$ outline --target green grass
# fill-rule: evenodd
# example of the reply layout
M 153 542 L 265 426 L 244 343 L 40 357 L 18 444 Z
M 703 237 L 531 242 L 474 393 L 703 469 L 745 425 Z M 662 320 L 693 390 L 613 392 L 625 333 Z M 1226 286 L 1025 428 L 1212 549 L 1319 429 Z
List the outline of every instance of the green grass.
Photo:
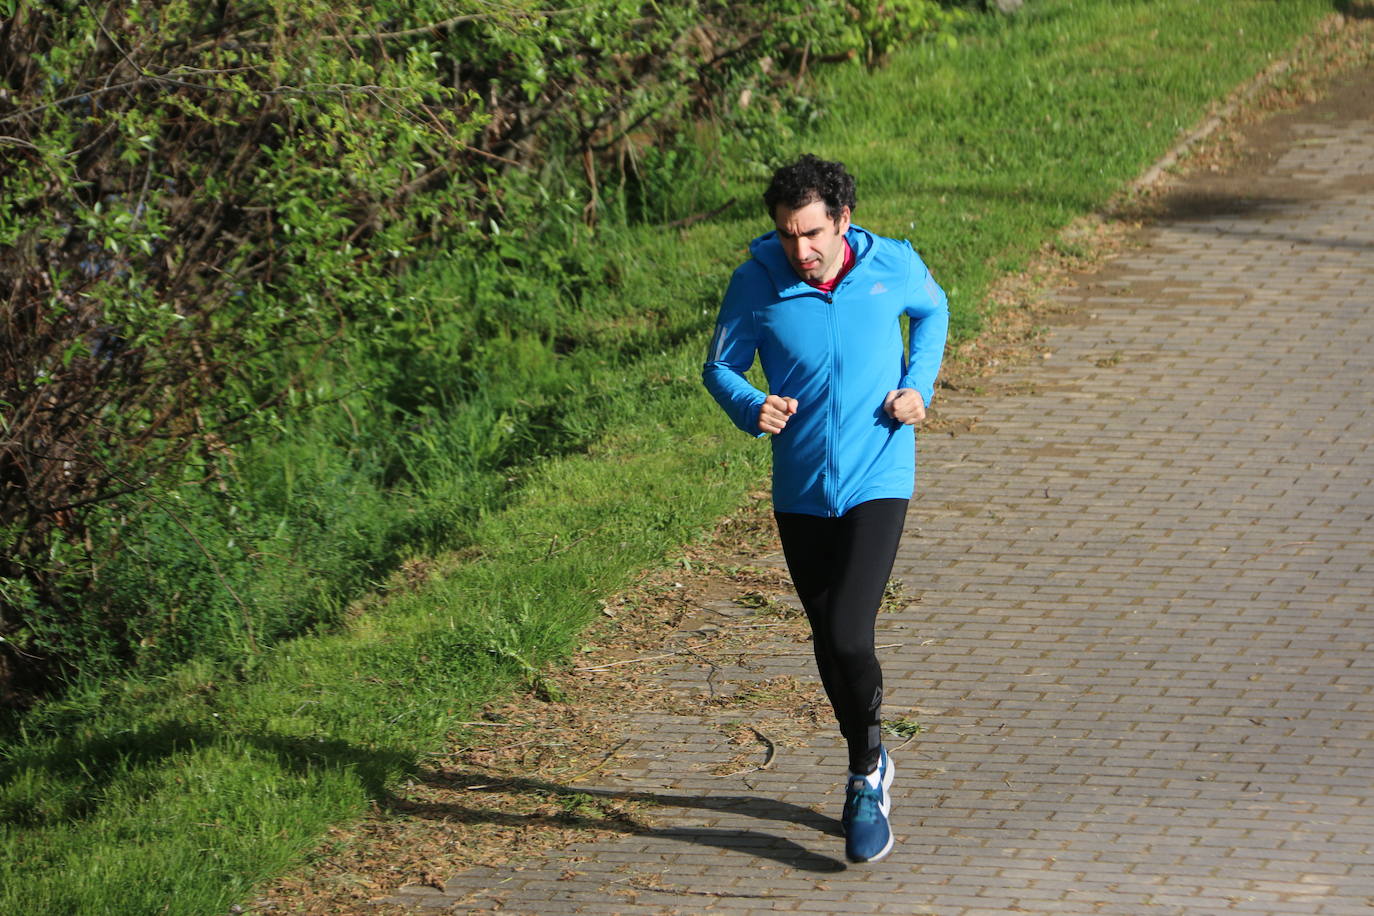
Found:
M 556 424 L 568 437 L 517 472 L 518 486 L 472 510 L 444 457 L 461 439 L 479 453 L 499 433 L 488 418 L 464 431 L 438 420 L 419 432 L 434 442 L 406 453 L 415 462 L 433 461 L 423 491 L 405 491 L 422 512 L 450 511 L 472 556 L 452 573 L 410 592 L 400 591 L 336 632 L 285 642 L 232 670 L 207 661 L 188 663 L 153 681 L 86 685 L 26 716 L 4 754 L 0 792 L 0 913 L 221 913 L 314 846 L 327 826 L 355 816 L 449 736 L 480 703 L 565 657 L 603 596 L 729 511 L 766 471 L 766 448 L 731 429 L 696 381 L 700 355 L 721 288 L 749 238 L 768 227 L 761 213 L 744 206 L 690 231 L 609 232 L 601 239 L 618 266 L 585 344 L 530 384 L 538 407 L 510 421 Z M 1100 2 L 1030 0 L 1023 18 L 982 21 L 953 48 L 936 41 L 908 49 L 876 75 L 851 67 L 831 73 L 820 93 L 827 114 L 810 137 L 779 137 L 782 156 L 805 148 L 845 160 L 860 177 L 860 224 L 913 240 L 951 294 L 958 335 L 977 331 L 981 293 L 996 274 L 1019 266 L 1065 222 L 1099 205 L 1159 154 L 1214 101 L 1279 55 L 1331 5 L 1313 0 Z M 754 180 L 730 173 L 701 176 L 703 199 L 758 199 Z M 440 264 L 416 281 L 417 295 L 452 295 L 454 270 Z M 618 359 L 597 359 L 597 334 L 620 342 Z

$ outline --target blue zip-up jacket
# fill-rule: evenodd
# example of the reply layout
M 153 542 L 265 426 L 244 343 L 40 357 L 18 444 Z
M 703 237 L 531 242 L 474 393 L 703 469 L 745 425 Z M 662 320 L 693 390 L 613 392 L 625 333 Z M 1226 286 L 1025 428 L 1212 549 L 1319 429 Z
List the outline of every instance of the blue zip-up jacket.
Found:
M 781 433 L 773 437 L 773 500 L 775 511 L 834 517 L 869 499 L 912 497 L 915 471 L 915 430 L 892 419 L 883 411 L 884 396 L 893 389 L 914 388 L 930 406 L 948 330 L 947 298 L 909 242 L 885 238 L 851 225 L 846 235 L 856 261 L 831 295 L 802 282 L 790 265 L 775 231 L 750 242 L 751 259 L 735 270 L 724 297 L 703 372 L 706 387 L 740 430 L 761 436 L 756 423 L 765 395 L 744 377 L 758 354 L 771 394 L 797 399 L 798 408 Z M 909 345 L 904 353 L 900 321 L 906 315 L 910 322 Z

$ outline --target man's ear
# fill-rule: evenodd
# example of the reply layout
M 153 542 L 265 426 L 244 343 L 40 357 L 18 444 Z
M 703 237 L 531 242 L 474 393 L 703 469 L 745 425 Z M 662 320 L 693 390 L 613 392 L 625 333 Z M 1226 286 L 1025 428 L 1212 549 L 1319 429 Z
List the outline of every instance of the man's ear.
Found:
M 851 211 L 849 207 L 845 206 L 836 221 L 837 230 L 840 234 L 844 234 L 850 227 L 851 223 Z

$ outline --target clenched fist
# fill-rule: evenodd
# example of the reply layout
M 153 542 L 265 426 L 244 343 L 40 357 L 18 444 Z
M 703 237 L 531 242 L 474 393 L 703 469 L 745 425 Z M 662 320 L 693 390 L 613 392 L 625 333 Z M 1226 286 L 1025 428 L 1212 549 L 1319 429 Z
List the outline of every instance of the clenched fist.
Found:
M 760 431 L 765 433 L 778 434 L 785 428 L 789 418 L 797 412 L 798 402 L 794 398 L 769 395 L 761 405 L 757 424 Z
M 923 421 L 926 416 L 925 403 L 920 393 L 913 389 L 904 388 L 888 392 L 884 400 L 883 409 L 892 418 L 905 425 L 914 425 Z

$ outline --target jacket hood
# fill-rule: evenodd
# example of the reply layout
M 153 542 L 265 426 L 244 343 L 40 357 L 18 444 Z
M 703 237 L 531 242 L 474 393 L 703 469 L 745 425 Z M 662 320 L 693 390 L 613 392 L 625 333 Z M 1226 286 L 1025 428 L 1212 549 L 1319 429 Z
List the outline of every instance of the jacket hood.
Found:
M 752 257 L 764 267 L 779 296 L 787 297 L 808 293 L 814 294 L 818 291 L 799 277 L 789 263 L 775 229 L 750 241 L 749 248 Z M 857 269 L 875 245 L 874 235 L 852 223 L 845 237 L 854 252 L 855 261 L 852 269 Z

